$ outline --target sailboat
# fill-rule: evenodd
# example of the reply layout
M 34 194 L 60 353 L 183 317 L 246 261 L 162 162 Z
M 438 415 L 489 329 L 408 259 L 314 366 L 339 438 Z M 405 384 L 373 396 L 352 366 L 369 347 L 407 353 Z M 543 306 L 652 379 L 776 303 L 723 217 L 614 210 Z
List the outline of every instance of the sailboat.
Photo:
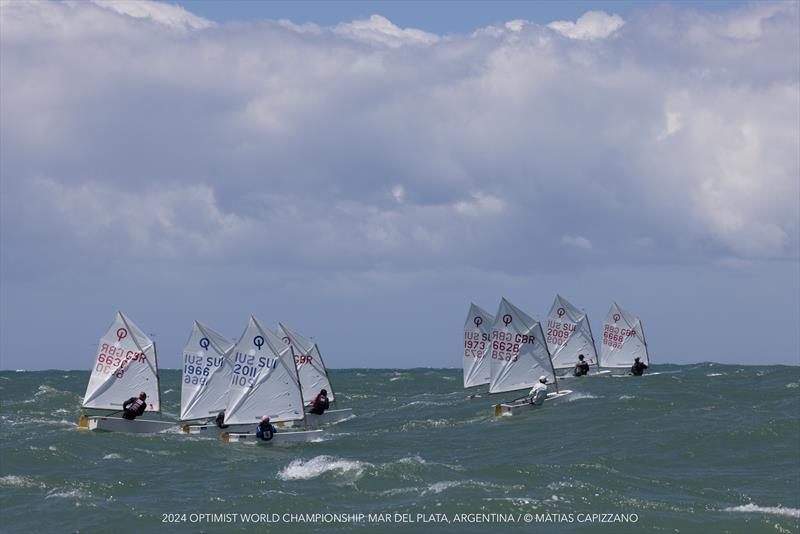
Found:
M 550 400 L 570 394 L 570 390 L 560 391 L 545 337 L 540 323 L 523 312 L 503 297 L 499 306 L 491 332 L 492 346 L 490 369 L 492 374 L 489 386 L 489 394 L 501 393 L 530 388 L 538 382 L 540 376 L 546 376 L 548 383 L 554 383 L 557 392 L 549 393 L 546 400 Z M 538 406 L 531 403 L 529 397 L 525 396 L 510 402 L 495 405 L 495 416 L 511 416 Z
M 291 350 L 278 353 L 268 340 L 267 330 L 252 315 L 244 332 L 233 350 L 233 370 L 229 396 L 225 412 L 224 425 L 247 425 L 254 431 L 262 416 L 269 416 L 272 422 L 305 421 L 303 401 L 298 373 L 294 361 L 294 355 Z M 222 441 L 256 441 L 263 444 L 272 444 L 293 441 L 309 441 L 320 437 L 322 429 L 292 432 L 277 432 L 271 441 L 260 440 L 253 433 L 221 432 Z
M 650 365 L 648 349 L 641 321 L 638 317 L 625 310 L 614 301 L 604 322 L 599 367 L 604 368 L 618 369 L 631 367 L 637 357 L 646 365 Z
M 328 372 L 317 344 L 312 342 L 283 324 L 279 322 L 277 332 L 283 343 L 294 351 L 294 359 L 297 369 L 303 396 L 304 405 L 309 406 L 322 388 L 327 390 L 330 403 L 335 405 L 336 397 Z M 314 428 L 322 425 L 335 423 L 353 417 L 352 409 L 328 409 L 321 415 L 308 413 L 306 419 L 310 427 Z
M 491 377 L 490 363 L 491 349 L 491 332 L 495 317 L 472 302 L 464 325 L 463 385 L 465 389 L 490 383 Z M 475 394 L 469 397 L 474 398 Z
M 584 355 L 584 361 L 595 368 L 595 372 L 590 374 L 598 374 L 598 360 L 593 336 L 587 314 L 573 305 L 562 296 L 557 294 L 548 314 L 546 333 L 546 338 L 554 369 L 566 376 L 573 375 L 570 371 L 574 369 L 580 355 Z
M 234 343 L 212 329 L 198 321 L 194 321 L 192 331 L 183 352 L 183 359 L 180 420 L 184 423 L 181 428 L 187 434 L 218 434 L 223 430 L 211 421 L 218 413 L 226 408 L 234 369 L 233 356 Z M 251 431 L 254 425 L 241 425 L 224 429 L 230 431 Z M 198 421 L 200 424 L 189 424 L 188 421 Z
M 110 416 L 122 411 L 124 402 L 132 397 L 138 397 L 141 391 L 146 393 L 147 411 L 160 413 L 160 387 L 155 342 L 122 313 L 118 312 L 113 322 L 100 340 L 92 371 L 82 404 L 82 408 L 113 411 L 105 416 L 83 414 L 80 418 L 77 428 L 87 430 L 145 433 L 158 432 L 174 426 L 174 422 L 140 419 L 130 420 L 117 416 Z

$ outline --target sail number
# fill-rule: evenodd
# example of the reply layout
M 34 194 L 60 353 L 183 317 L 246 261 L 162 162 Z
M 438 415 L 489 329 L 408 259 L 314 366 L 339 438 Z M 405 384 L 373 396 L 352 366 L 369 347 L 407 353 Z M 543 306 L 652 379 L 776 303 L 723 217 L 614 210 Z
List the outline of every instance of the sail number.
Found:
M 606 324 L 604 326 L 603 339 L 602 343 L 613 348 L 621 348 L 626 338 L 636 335 L 636 331 L 633 329 L 620 328 L 613 325 Z
M 103 343 L 100 348 L 95 368 L 95 372 L 106 374 L 113 374 L 117 378 L 122 378 L 124 374 L 127 363 L 135 361 L 142 362 L 146 362 L 146 355 L 141 352 L 133 351 L 112 345 Z
M 224 361 L 224 357 L 207 356 L 203 356 L 196 354 L 188 353 L 184 353 L 184 357 L 183 380 L 184 384 L 199 385 L 205 385 L 213 368 L 217 368 L 223 365 Z
M 250 355 L 245 353 L 237 352 L 234 357 L 234 366 L 231 384 L 237 386 L 251 386 L 255 383 L 255 379 L 261 369 L 273 369 L 277 367 L 278 359 L 261 356 L 256 359 L 255 355 Z
M 487 347 L 488 335 L 484 333 L 464 331 L 464 353 L 465 357 L 483 358 Z
M 576 331 L 576 324 L 572 323 L 563 322 L 548 320 L 547 339 L 548 344 L 555 345 L 565 345 L 572 332 Z

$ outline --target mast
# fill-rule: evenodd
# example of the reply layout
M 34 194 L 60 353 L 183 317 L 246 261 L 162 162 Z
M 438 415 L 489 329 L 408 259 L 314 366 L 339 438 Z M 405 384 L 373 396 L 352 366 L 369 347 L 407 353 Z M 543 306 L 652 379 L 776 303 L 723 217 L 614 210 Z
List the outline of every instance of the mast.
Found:
M 584 311 L 585 316 L 591 339 L 593 348 L 594 348 L 596 359 L 595 363 L 598 370 L 600 369 L 600 355 L 597 351 L 596 344 L 591 327 L 591 324 L 588 318 L 588 314 Z

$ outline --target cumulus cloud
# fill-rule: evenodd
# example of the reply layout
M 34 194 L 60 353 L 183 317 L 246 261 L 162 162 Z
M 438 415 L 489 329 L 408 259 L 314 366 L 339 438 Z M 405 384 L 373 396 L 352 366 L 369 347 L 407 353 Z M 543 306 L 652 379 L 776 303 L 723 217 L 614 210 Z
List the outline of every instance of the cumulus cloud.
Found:
M 179 7 L 153 2 L 111 3 L 10 2 L 0 10 L 0 104 L 3 240 L 8 250 L 23 251 L 43 235 L 78 243 L 107 243 L 119 238 L 173 258 L 205 257 L 220 247 L 242 259 L 272 257 L 272 265 L 299 265 L 370 271 L 462 266 L 492 271 L 555 270 L 563 263 L 579 269 L 591 249 L 591 262 L 716 261 L 722 258 L 797 258 L 798 252 L 798 27 L 797 4 L 758 4 L 712 15 L 674 8 L 644 11 L 627 19 L 598 12 L 544 26 L 517 20 L 464 35 L 441 36 L 396 25 L 379 15 L 330 28 L 279 21 L 213 25 Z M 147 206 L 148 218 L 138 220 L 139 206 Z
M 589 11 L 583 15 L 574 22 L 570 21 L 556 21 L 548 24 L 548 27 L 571 39 L 584 40 L 602 39 L 611 35 L 624 25 L 624 20 L 619 16 L 615 14 L 611 15 L 601 11 Z
M 204 29 L 214 25 L 211 21 L 195 15 L 187 11 L 181 6 L 168 4 L 151 0 L 92 0 L 96 5 L 115 11 L 120 14 L 140 19 L 149 19 L 175 29 Z

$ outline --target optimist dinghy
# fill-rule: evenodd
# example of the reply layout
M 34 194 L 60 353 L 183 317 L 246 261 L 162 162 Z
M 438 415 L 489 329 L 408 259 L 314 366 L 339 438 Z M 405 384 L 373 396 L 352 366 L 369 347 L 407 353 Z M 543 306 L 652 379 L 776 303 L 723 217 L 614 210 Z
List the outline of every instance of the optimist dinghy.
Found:
M 274 422 L 301 422 L 305 427 L 306 421 L 299 377 L 291 346 L 286 349 L 275 346 L 275 336 L 266 330 L 255 317 L 251 316 L 245 331 L 233 350 L 234 364 L 229 397 L 225 413 L 224 425 L 248 425 L 248 432 L 221 432 L 221 439 L 226 442 L 257 442 L 261 444 L 276 444 L 295 441 L 308 441 L 319 438 L 323 434 L 323 430 L 316 430 L 277 432 L 271 440 L 266 441 L 254 436 L 255 429 L 262 416 L 267 415 Z
M 554 369 L 560 378 L 574 377 L 573 373 L 578 360 L 578 355 L 584 355 L 584 361 L 590 366 L 590 372 L 586 376 L 607 373 L 607 371 L 600 371 L 595 343 L 587 314 L 576 307 L 560 295 L 556 296 L 547 318 L 546 338 Z
M 603 325 L 603 333 L 599 363 L 599 367 L 618 371 L 629 370 L 637 357 L 645 364 L 649 366 L 650 362 L 648 349 L 641 320 L 614 302 L 609 311 Z
M 491 379 L 490 361 L 492 348 L 491 337 L 492 326 L 495 320 L 493 316 L 472 302 L 464 326 L 463 385 L 465 389 L 472 388 L 490 383 Z M 482 395 L 473 392 L 468 398 L 475 398 Z
M 491 380 L 489 386 L 489 394 L 501 393 L 530 388 L 538 382 L 540 376 L 545 376 L 548 383 L 556 385 L 556 392 L 548 394 L 547 400 L 569 394 L 570 390 L 559 391 L 557 379 L 542 327 L 540 323 L 503 298 L 500 304 L 491 333 L 492 346 L 491 359 Z M 539 407 L 528 400 L 523 402 L 527 397 L 495 405 L 495 415 L 511 415 Z
M 147 396 L 147 406 L 145 410 L 160 413 L 160 387 L 155 342 L 122 313 L 118 312 L 113 322 L 105 334 L 101 337 L 92 372 L 81 408 L 121 412 L 123 403 L 130 398 L 139 396 L 140 392 L 145 392 Z M 142 433 L 150 433 L 159 432 L 175 426 L 175 422 L 142 419 L 128 420 L 121 417 L 116 417 L 84 414 L 80 418 L 77 429 L 88 430 Z
M 297 369 L 303 396 L 304 406 L 309 407 L 321 389 L 326 389 L 330 403 L 336 406 L 336 396 L 326 367 L 318 345 L 312 342 L 280 322 L 277 331 L 283 343 L 294 351 L 294 359 Z M 314 428 L 343 421 L 355 417 L 351 408 L 341 409 L 328 409 L 322 414 L 307 413 L 305 424 L 310 428 Z M 287 421 L 287 425 L 291 426 L 293 424 Z

